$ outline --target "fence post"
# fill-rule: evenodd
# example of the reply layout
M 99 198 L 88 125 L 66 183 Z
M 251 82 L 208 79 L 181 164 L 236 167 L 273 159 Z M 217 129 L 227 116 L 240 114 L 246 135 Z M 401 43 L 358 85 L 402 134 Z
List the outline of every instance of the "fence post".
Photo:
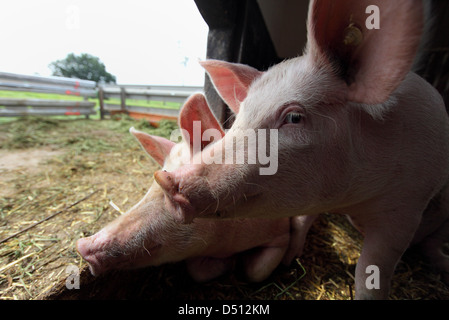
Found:
M 100 108 L 100 119 L 103 120 L 104 120 L 104 94 L 103 87 L 99 85 L 98 96 Z
M 126 92 L 124 87 L 120 87 L 121 106 L 121 112 L 124 113 L 126 112 Z

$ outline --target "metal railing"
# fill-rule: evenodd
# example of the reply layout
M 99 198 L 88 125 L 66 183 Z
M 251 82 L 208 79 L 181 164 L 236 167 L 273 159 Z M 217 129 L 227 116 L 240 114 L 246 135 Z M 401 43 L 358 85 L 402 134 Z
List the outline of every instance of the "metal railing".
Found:
M 82 80 L 69 78 L 57 77 L 31 76 L 4 72 L 0 72 L 0 90 L 46 93 L 83 97 L 85 100 L 65 100 L 43 99 L 34 99 L 0 98 L 0 116 L 46 115 L 89 115 L 96 114 L 94 108 L 97 103 L 86 100 L 89 98 L 97 98 L 96 82 L 92 81 Z
M 162 119 L 176 119 L 179 113 L 179 108 L 166 106 L 162 107 L 153 107 L 142 106 L 142 101 L 160 101 L 164 103 L 173 102 L 181 104 L 193 93 L 203 91 L 203 87 L 195 86 L 162 86 L 120 85 L 98 84 L 93 81 L 82 80 L 70 78 L 56 77 L 32 76 L 2 72 L 0 72 L 0 90 L 46 93 L 81 97 L 85 100 L 62 100 L 27 98 L 22 99 L 14 98 L 0 98 L 0 116 L 47 115 L 89 115 L 96 114 L 96 102 L 88 98 L 98 98 L 100 109 L 100 115 L 102 119 L 107 115 L 117 113 L 127 113 L 136 118 L 144 118 L 156 122 Z
M 127 113 L 135 117 L 141 118 L 156 119 L 159 117 L 176 119 L 179 112 L 179 108 L 173 108 L 145 107 L 134 104 L 128 100 L 149 101 L 173 102 L 183 104 L 189 96 L 196 92 L 203 91 L 203 87 L 193 86 L 150 86 L 128 85 L 101 85 L 98 92 L 100 107 L 100 114 L 102 119 L 106 114 L 117 113 Z M 110 103 L 113 98 L 116 103 Z M 150 114 L 146 118 L 145 114 Z M 119 105 L 116 101 L 120 101 Z

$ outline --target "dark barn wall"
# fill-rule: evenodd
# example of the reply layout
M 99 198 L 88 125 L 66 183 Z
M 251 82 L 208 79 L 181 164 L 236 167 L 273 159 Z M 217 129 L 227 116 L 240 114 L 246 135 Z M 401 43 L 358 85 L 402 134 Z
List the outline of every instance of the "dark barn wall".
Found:
M 426 27 L 420 49 L 415 62 L 414 71 L 420 75 L 436 88 L 442 95 L 446 105 L 446 109 L 449 113 L 449 1 L 445 0 L 425 0 L 426 8 Z
M 216 59 L 246 64 L 250 65 L 260 70 L 265 70 L 270 66 L 281 61 L 277 55 L 256 0 L 195 0 L 197 6 L 204 19 L 209 27 L 207 54 L 207 59 Z M 226 121 L 232 114 L 215 91 L 208 77 L 206 77 L 205 84 L 206 97 L 216 116 L 226 127 L 230 126 L 231 121 Z

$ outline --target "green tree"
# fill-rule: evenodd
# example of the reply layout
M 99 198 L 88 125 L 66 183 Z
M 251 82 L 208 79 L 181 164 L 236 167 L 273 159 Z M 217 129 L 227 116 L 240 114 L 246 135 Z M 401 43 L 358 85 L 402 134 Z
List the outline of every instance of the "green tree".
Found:
M 70 52 L 65 59 L 55 61 L 50 63 L 49 66 L 52 71 L 52 75 L 73 78 L 96 81 L 97 82 L 116 83 L 116 77 L 106 71 L 105 65 L 101 62 L 99 58 L 86 53 L 83 53 L 78 56 Z

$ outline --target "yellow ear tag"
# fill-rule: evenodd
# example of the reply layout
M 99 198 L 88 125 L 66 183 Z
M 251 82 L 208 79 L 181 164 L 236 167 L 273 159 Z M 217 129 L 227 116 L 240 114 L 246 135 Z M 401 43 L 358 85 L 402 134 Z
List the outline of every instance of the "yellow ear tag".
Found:
M 363 39 L 363 35 L 361 30 L 352 23 L 344 30 L 344 38 L 343 43 L 346 45 L 352 46 L 356 46 L 360 45 Z

